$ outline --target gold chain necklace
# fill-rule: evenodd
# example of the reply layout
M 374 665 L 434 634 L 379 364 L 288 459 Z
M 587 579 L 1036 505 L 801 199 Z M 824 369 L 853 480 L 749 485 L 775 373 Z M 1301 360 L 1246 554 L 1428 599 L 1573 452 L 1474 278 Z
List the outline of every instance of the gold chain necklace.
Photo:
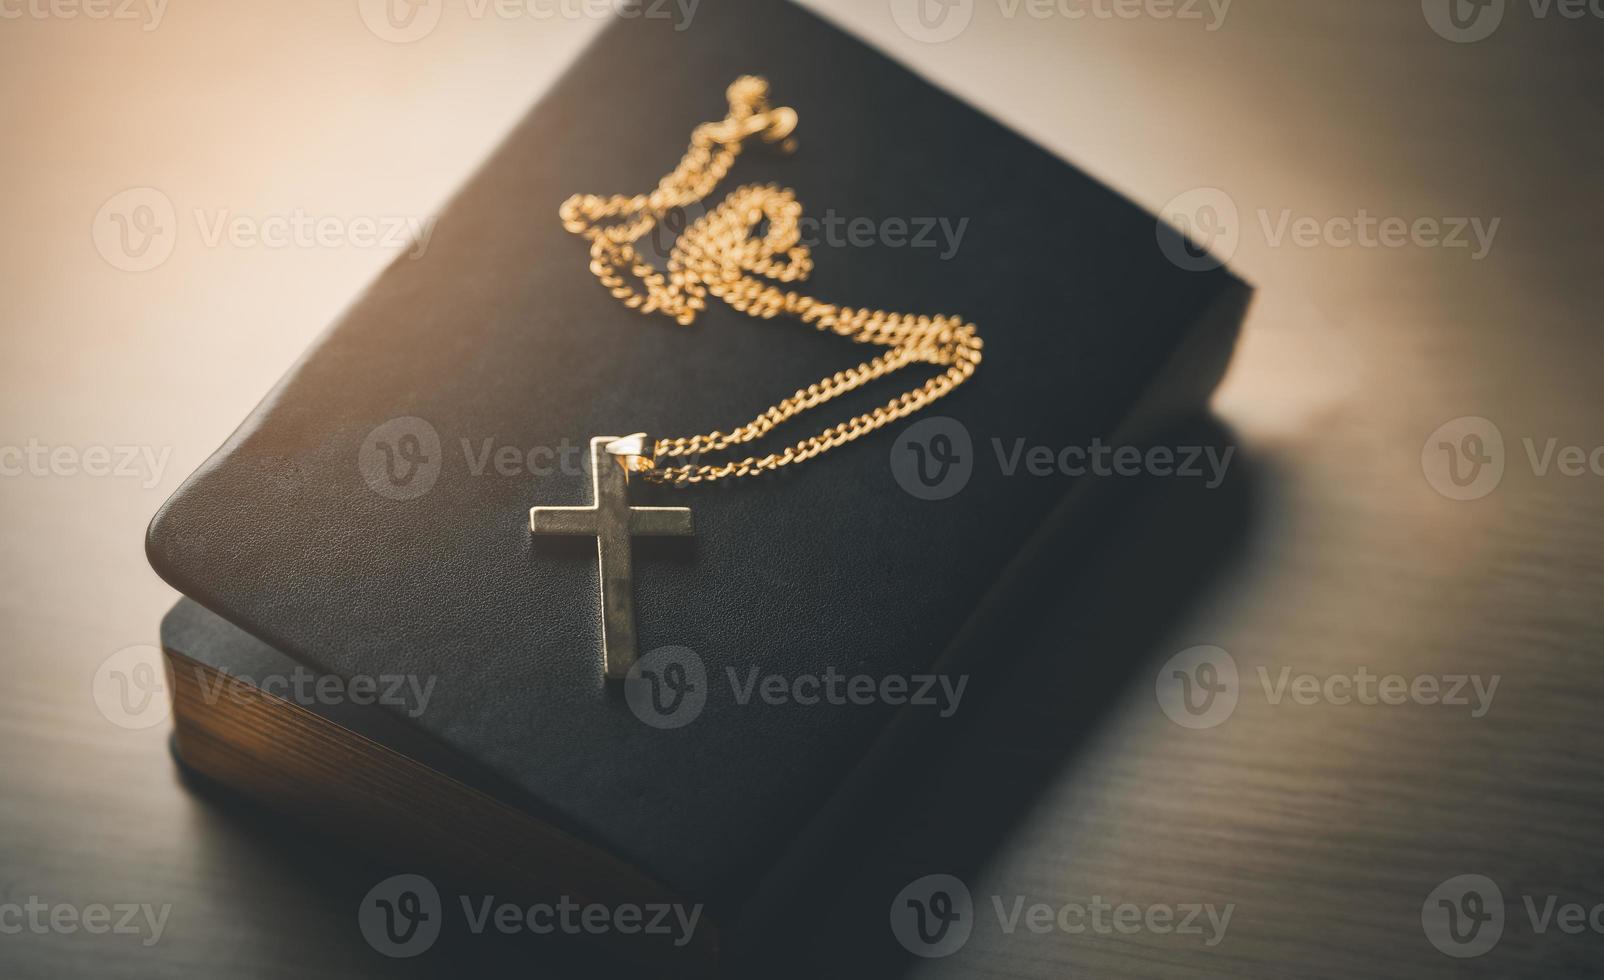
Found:
M 800 389 L 733 431 L 653 440 L 642 434 L 591 439 L 594 504 L 588 507 L 533 507 L 530 516 L 531 533 L 596 536 L 598 544 L 605 677 L 624 680 L 636 661 L 630 538 L 636 535 L 690 535 L 693 528 L 689 508 L 630 506 L 627 497 L 628 476 L 679 486 L 761 474 L 812 458 L 915 413 L 965 382 L 980 364 L 982 344 L 974 325 L 961 318 L 842 307 L 777 285 L 804 281 L 813 268 L 809 248 L 800 241 L 801 207 L 792 190 L 771 185 L 744 185 L 690 224 L 674 242 L 663 272 L 644 258 L 634 245 L 671 212 L 703 200 L 729 171 L 747 139 L 786 142 L 798 122 L 793 108 L 769 106 L 767 80 L 744 75 L 727 88 L 729 110 L 725 119 L 696 126 L 681 162 L 647 195 L 572 195 L 558 210 L 565 229 L 590 241 L 590 271 L 625 307 L 672 317 L 684 326 L 693 323 L 711 295 L 754 318 L 771 319 L 782 313 L 856 341 L 889 348 L 878 356 Z M 783 422 L 914 363 L 944 369 L 891 401 L 775 452 L 715 464 L 699 463 L 698 457 L 759 440 Z
M 981 362 L 982 343 L 974 325 L 958 317 L 918 315 L 838 306 L 774 284 L 805 280 L 813 268 L 809 248 L 800 242 L 801 207 L 792 190 L 771 185 L 742 185 L 688 227 L 672 246 L 665 275 L 641 256 L 634 245 L 669 212 L 704 199 L 727 173 L 747 140 L 755 136 L 772 143 L 788 139 L 798 117 L 789 107 L 769 108 L 765 79 L 745 75 L 728 88 L 729 113 L 724 120 L 696 126 L 683 159 L 648 195 L 572 195 L 558 210 L 565 229 L 591 240 L 591 272 L 626 306 L 647 314 L 662 313 L 688 326 L 705 307 L 709 293 L 752 317 L 769 319 L 783 313 L 859 342 L 890 348 L 881 355 L 801 389 L 732 431 L 656 440 L 652 456 L 634 456 L 630 467 L 654 482 L 689 484 L 759 474 L 811 458 L 923 409 L 967 380 Z M 757 440 L 785 421 L 899 369 L 919 362 L 946 368 L 916 389 L 777 452 L 713 465 L 657 466 L 659 460 L 700 456 Z M 752 234 L 766 221 L 768 229 L 761 239 Z

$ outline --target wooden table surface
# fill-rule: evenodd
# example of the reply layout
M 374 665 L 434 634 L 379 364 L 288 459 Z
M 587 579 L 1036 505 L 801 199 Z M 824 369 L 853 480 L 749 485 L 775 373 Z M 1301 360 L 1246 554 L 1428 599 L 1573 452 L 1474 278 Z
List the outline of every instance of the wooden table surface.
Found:
M 1437 0 L 1242 0 L 1165 18 L 1166 3 L 958 1 L 968 29 L 940 44 L 898 26 L 905 4 L 820 0 L 829 15 L 1153 209 L 1226 231 L 1217 245 L 1260 291 L 1217 409 L 1218 437 L 1241 447 L 1224 486 L 1131 484 L 1110 524 L 1085 542 L 1095 574 L 1043 583 L 1047 624 L 964 730 L 873 829 L 838 895 L 801 906 L 777 964 L 827 975 L 1007 977 L 1566 976 L 1604 973 L 1604 868 L 1604 603 L 1604 474 L 1560 465 L 1603 445 L 1597 237 L 1604 161 L 1600 12 L 1515 0 L 1480 13 L 1503 20 L 1488 38 L 1458 44 Z M 389 961 L 366 946 L 355 919 L 374 869 L 263 816 L 183 785 L 166 751 L 166 724 L 124 728 L 104 686 L 119 650 L 150 644 L 172 594 L 145 566 L 145 521 L 394 251 L 350 241 L 279 248 L 213 230 L 229 217 L 430 215 L 598 26 L 594 18 L 479 15 L 452 0 L 428 37 L 392 44 L 364 26 L 366 3 L 248 2 L 117 7 L 130 17 L 88 18 L 89 5 L 10 4 L 0 30 L 1 449 L 0 592 L 6 684 L 0 688 L 0 976 L 321 977 L 454 975 L 457 956 L 487 975 L 588 976 L 539 944 L 454 941 L 414 961 Z M 887 911 L 898 888 L 936 871 L 959 876 L 975 905 L 968 943 L 945 959 L 911 957 L 892 941 Z M 1227 652 L 1239 678 L 1207 717 L 1165 713 L 1174 655 L 1203 644 Z M 51 909 L 132 903 L 167 909 L 160 937 L 24 923 L 33 898 Z M 1469 959 L 1439 951 L 1422 916 L 1445 898 L 1469 912 L 1460 875 L 1477 875 L 1491 950 Z M 1344 694 L 1360 674 L 1449 689 L 1460 676 L 1498 685 L 1487 703 L 1358 703 Z M 177 237 L 169 257 L 116 244 L 151 228 L 150 201 L 170 201 Z M 1457 487 L 1443 445 L 1475 451 L 1474 434 L 1501 484 Z M 1196 907 L 1231 916 L 1211 932 L 1166 932 L 1162 917 Z M 1097 902 L 1140 909 L 1134 932 L 1076 912 Z M 1006 913 L 1044 904 L 1039 933 Z

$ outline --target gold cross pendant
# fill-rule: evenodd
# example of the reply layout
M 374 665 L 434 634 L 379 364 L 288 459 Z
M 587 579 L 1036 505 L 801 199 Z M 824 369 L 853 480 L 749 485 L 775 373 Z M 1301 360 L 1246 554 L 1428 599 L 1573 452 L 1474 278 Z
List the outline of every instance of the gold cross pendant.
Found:
M 532 507 L 530 513 L 530 531 L 536 535 L 585 535 L 597 537 L 600 597 L 602 609 L 602 648 L 605 677 L 610 680 L 624 680 L 638 657 L 634 614 L 631 539 L 635 535 L 688 536 L 693 534 L 691 510 L 681 507 L 641 507 L 628 504 L 628 457 L 641 455 L 650 441 L 642 434 L 623 437 L 594 437 L 590 444 L 594 504 L 587 507 Z

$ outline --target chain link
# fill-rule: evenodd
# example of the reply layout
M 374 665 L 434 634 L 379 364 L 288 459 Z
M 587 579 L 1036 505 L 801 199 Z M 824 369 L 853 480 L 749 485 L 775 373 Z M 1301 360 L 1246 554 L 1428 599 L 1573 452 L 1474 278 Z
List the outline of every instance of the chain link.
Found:
M 653 460 L 641 460 L 644 479 L 678 485 L 757 475 L 812 458 L 923 409 L 967 380 L 982 361 L 982 343 L 973 324 L 954 316 L 933 316 L 839 306 L 775 285 L 805 280 L 813 268 L 810 250 L 800 240 L 801 206 L 792 190 L 772 185 L 742 185 L 687 227 L 672 245 L 664 273 L 641 256 L 634 245 L 671 211 L 704 199 L 729 171 L 747 138 L 759 137 L 768 142 L 786 142 L 798 119 L 793 109 L 769 107 L 767 80 L 743 75 L 728 88 L 729 113 L 724 120 L 697 125 L 682 161 L 649 194 L 569 197 L 558 210 L 565 229 L 590 241 L 590 272 L 626 307 L 648 314 L 666 314 L 684 326 L 693 323 L 711 295 L 755 318 L 770 319 L 782 313 L 856 341 L 889 348 L 877 357 L 806 386 L 733 431 L 656 440 Z M 660 462 L 722 451 L 759 439 L 787 420 L 911 364 L 929 364 L 945 370 L 890 401 L 776 452 L 712 465 L 695 462 L 664 466 Z

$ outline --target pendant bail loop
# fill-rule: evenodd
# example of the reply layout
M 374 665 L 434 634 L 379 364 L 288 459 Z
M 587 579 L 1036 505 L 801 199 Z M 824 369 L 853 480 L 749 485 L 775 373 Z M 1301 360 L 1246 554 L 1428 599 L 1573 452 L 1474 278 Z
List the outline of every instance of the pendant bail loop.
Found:
M 615 439 L 605 445 L 605 451 L 614 458 L 627 473 L 645 473 L 655 468 L 655 442 L 642 432 L 633 434 Z

